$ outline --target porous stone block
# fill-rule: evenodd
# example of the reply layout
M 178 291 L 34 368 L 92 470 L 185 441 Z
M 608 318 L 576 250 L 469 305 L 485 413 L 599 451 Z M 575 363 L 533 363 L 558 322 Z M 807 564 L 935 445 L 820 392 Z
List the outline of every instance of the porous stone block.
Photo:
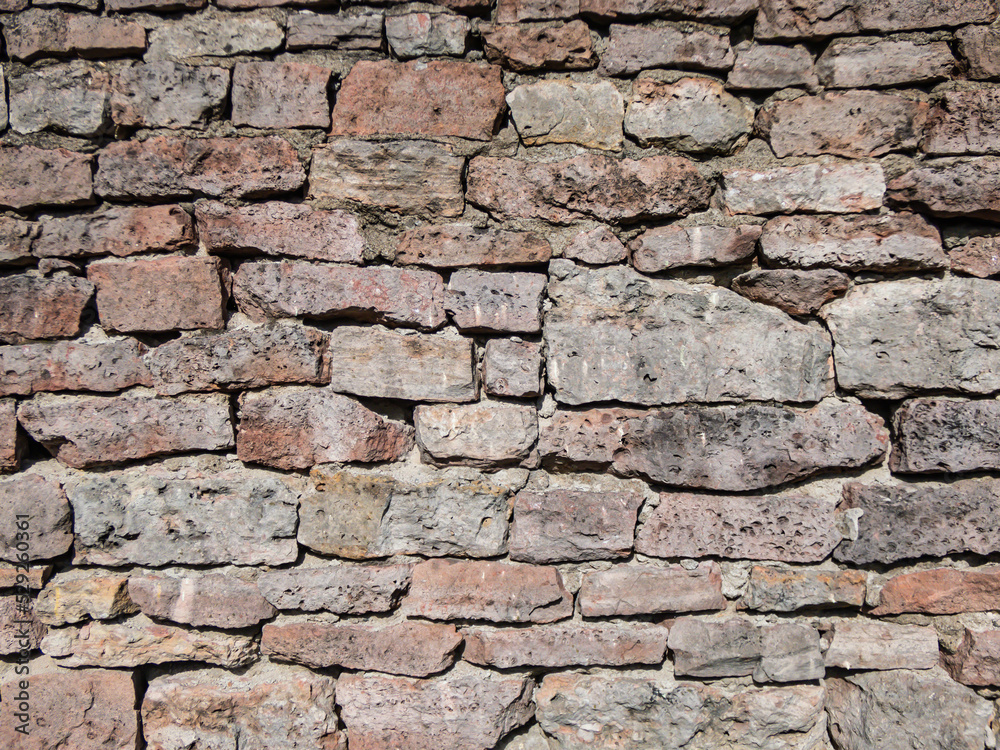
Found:
M 430 225 L 408 230 L 402 234 L 396 249 L 395 261 L 399 264 L 410 264 L 444 268 L 457 268 L 469 266 L 510 266 L 531 265 L 547 262 L 551 257 L 551 248 L 547 240 L 534 232 L 518 232 L 489 228 L 485 229 L 459 224 Z
M 728 36 L 713 28 L 695 28 L 687 31 L 684 27 L 666 26 L 638 26 L 610 24 L 608 47 L 601 58 L 599 72 L 610 75 L 629 75 L 644 69 L 669 67 L 716 70 L 725 70 L 732 67 L 734 59 Z
M 468 405 L 422 405 L 413 410 L 417 444 L 433 463 L 470 465 L 482 467 L 499 466 L 516 462 L 526 458 L 537 440 L 538 430 L 537 414 L 533 406 L 498 402 L 482 402 Z
M 103 69 L 89 65 L 69 63 L 38 69 L 30 69 L 20 75 L 8 77 L 9 121 L 11 129 L 18 133 L 26 134 L 49 130 L 84 137 L 96 137 L 105 131 L 109 123 L 108 112 L 112 76 Z
M 73 525 L 70 506 L 65 493 L 59 484 L 35 474 L 21 474 L 0 481 L 0 499 L 6 511 L 0 525 L 0 558 L 9 562 L 23 562 L 54 558 L 68 551 L 73 543 Z M 20 541 L 23 548 L 26 542 L 27 549 L 17 549 Z M 22 522 L 22 528 L 18 528 L 18 521 Z M 26 519 L 27 529 L 23 528 Z
M 61 274 L 51 277 L 23 274 L 15 274 L 0 278 L 0 340 L 9 343 L 19 343 L 28 340 L 74 337 L 81 331 L 81 317 L 94 295 L 94 285 L 86 280 Z
M 545 80 L 518 86 L 507 96 L 507 103 L 522 142 L 526 145 L 542 145 L 548 143 L 574 143 L 585 147 L 609 151 L 621 149 L 623 144 L 622 123 L 624 115 L 624 99 L 615 86 L 607 81 L 594 84 L 580 83 L 570 80 Z
M 257 587 L 268 602 L 281 610 L 328 611 L 337 614 L 360 614 L 390 611 L 396 607 L 409 587 L 413 564 L 383 565 L 354 565 L 342 564 L 313 568 L 299 568 L 265 571 L 257 578 Z
M 885 87 L 929 82 L 948 78 L 957 63 L 946 42 L 915 41 L 906 39 L 881 39 L 877 37 L 833 39 L 816 63 L 816 71 L 823 85 L 830 88 Z
M 484 390 L 490 395 L 517 397 L 534 397 L 541 393 L 542 350 L 540 343 L 502 339 L 492 339 L 487 342 L 484 355 L 482 381 Z
M 859 213 L 881 208 L 886 188 L 884 176 L 881 165 L 862 163 L 841 164 L 817 163 L 766 169 L 736 169 L 723 171 L 723 198 L 729 210 L 738 214 L 813 213 Z
M 921 613 L 942 615 L 989 611 L 1000 608 L 1000 568 L 989 566 L 970 570 L 942 568 L 917 571 L 894 576 L 887 581 L 879 593 L 878 604 L 870 613 L 877 616 L 910 613 Z
M 43 206 L 63 206 L 89 204 L 93 202 L 92 174 L 92 156 L 63 149 L 43 149 L 30 146 L 0 147 L 0 171 L 7 177 L 0 186 L 0 206 L 20 210 Z
M 195 247 L 196 241 L 192 217 L 181 207 L 176 205 L 160 206 L 111 206 L 98 212 L 67 215 L 43 215 L 39 217 L 40 232 L 32 247 L 32 253 L 39 257 L 65 257 L 74 258 L 108 254 L 120 257 L 149 252 L 175 252 Z
M 235 577 L 218 574 L 206 574 L 180 577 L 155 575 L 130 576 L 127 583 L 128 596 L 139 610 L 148 617 L 201 627 L 224 628 L 243 628 L 253 626 L 274 616 L 277 610 L 262 596 L 255 584 Z
M 240 62 L 234 66 L 232 88 L 232 124 L 260 128 L 325 128 L 330 126 L 330 107 L 327 92 L 332 70 L 315 64 L 293 62 Z
M 1000 216 L 1000 158 L 979 157 L 958 161 L 948 159 L 925 161 L 919 166 L 893 179 L 888 186 L 887 198 L 890 205 L 926 212 L 942 217 L 970 216 L 996 221 Z
M 518 72 L 527 72 L 537 70 L 572 70 L 592 68 L 597 61 L 588 25 L 582 21 L 574 20 L 564 24 L 539 26 L 524 24 L 500 24 L 480 28 L 486 58 L 491 62 Z

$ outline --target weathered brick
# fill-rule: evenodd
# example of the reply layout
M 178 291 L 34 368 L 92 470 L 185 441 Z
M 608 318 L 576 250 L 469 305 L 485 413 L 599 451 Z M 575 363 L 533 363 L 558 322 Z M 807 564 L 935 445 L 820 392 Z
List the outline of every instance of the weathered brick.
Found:
M 14 346 L 0 346 L 0 371 L 4 374 L 0 385 L 0 395 L 28 395 L 38 392 L 74 391 L 113 392 L 137 385 L 150 385 L 151 379 L 142 359 L 146 347 L 135 339 L 114 339 L 104 342 L 71 341 L 46 344 L 29 344 Z
M 453 61 L 441 61 L 401 63 L 386 61 L 358 61 L 341 85 L 333 112 L 332 134 L 337 136 L 414 135 L 418 137 L 455 136 L 477 140 L 491 140 L 504 109 L 504 92 L 500 68 L 495 66 Z
M 740 607 L 758 611 L 773 612 L 792 612 L 807 608 L 831 608 L 850 607 L 859 608 L 865 603 L 866 587 L 866 575 L 865 571 L 847 570 L 804 569 L 786 567 L 754 565 L 751 570 L 746 590 L 739 602 Z
M 621 241 L 607 226 L 599 225 L 593 229 L 581 231 L 563 248 L 562 257 L 577 260 L 590 265 L 605 265 L 618 263 L 628 256 L 624 245 Z
M 595 84 L 580 83 L 570 80 L 543 80 L 518 86 L 507 96 L 507 103 L 521 140 L 526 145 L 542 145 L 548 143 L 572 143 L 600 150 L 620 150 L 623 144 L 622 121 L 624 114 L 624 100 L 614 85 L 606 80 Z
M 22 403 L 18 410 L 18 421 L 33 438 L 44 445 L 61 463 L 78 468 L 98 466 L 174 453 L 202 450 L 219 450 L 233 447 L 232 427 L 228 399 L 225 395 L 185 396 L 174 398 L 159 398 L 139 393 L 131 393 L 119 396 L 58 396 L 40 395 Z
M 133 748 L 140 742 L 136 688 L 133 676 L 129 672 L 100 669 L 68 670 L 38 674 L 32 669 L 29 675 L 13 677 L 0 687 L 4 695 L 16 695 L 24 682 L 30 701 L 31 721 L 27 735 L 16 731 L 23 724 L 14 714 L 19 713 L 17 701 L 9 699 L 0 703 L 0 741 L 5 747 L 31 750 L 60 747 Z
M 325 128 L 330 126 L 330 107 L 327 90 L 332 72 L 330 68 L 300 62 L 240 62 L 234 67 L 232 85 L 232 124 L 260 128 L 289 128 L 306 127 Z
M 1000 402 L 993 400 L 969 401 L 938 398 L 918 398 L 904 402 L 894 413 L 893 426 L 896 439 L 890 459 L 890 468 L 897 472 L 912 473 L 965 472 L 1000 468 L 1000 432 L 995 425 L 1000 412 Z
M 1000 289 L 991 281 L 949 276 L 945 279 L 893 281 L 855 286 L 846 296 L 827 305 L 821 312 L 833 336 L 837 378 L 840 387 L 864 396 L 879 398 L 898 398 L 923 389 L 940 389 L 976 394 L 992 393 L 1000 387 L 1000 351 L 982 346 L 983 342 L 991 340 L 990 327 L 1000 325 Z
M 181 206 L 169 206 L 112 206 L 95 213 L 60 216 L 41 215 L 40 220 L 40 236 L 33 242 L 32 253 L 39 257 L 81 257 L 110 254 L 121 257 L 146 252 L 176 252 L 196 246 L 193 219 Z
M 704 562 L 689 570 L 678 565 L 659 567 L 650 565 L 616 566 L 607 570 L 584 573 L 578 599 L 581 614 L 585 617 L 609 616 L 614 617 L 709 610 L 720 610 L 726 608 L 726 600 L 722 593 L 721 572 L 716 562 Z
M 96 286 L 98 313 L 103 327 L 124 332 L 140 331 L 151 332 L 205 328 L 218 329 L 225 326 L 224 308 L 228 294 L 228 264 L 215 257 L 164 256 L 126 261 L 103 261 L 88 265 L 88 279 Z
M 828 334 L 813 325 L 798 323 L 770 307 L 753 303 L 729 290 L 714 288 L 709 292 L 672 280 L 652 280 L 622 266 L 589 270 L 562 259 L 551 263 L 548 295 L 553 304 L 544 321 L 548 379 L 561 403 L 575 404 L 611 400 L 651 405 L 692 401 L 714 402 L 733 399 L 817 401 L 833 390 Z
M 329 345 L 331 368 L 330 388 L 335 391 L 379 398 L 395 398 L 414 401 L 435 402 L 468 402 L 477 399 L 477 387 L 473 370 L 473 344 L 472 340 L 446 335 L 405 334 L 379 327 L 338 326 L 331 332 Z
M 351 750 L 375 750 L 390 747 L 400 750 L 433 750 L 444 747 L 493 748 L 504 735 L 532 719 L 534 707 L 532 700 L 534 681 L 524 675 L 500 675 L 486 670 L 470 669 L 461 672 L 453 671 L 437 679 L 427 680 L 372 674 L 344 674 L 337 682 L 337 697 L 341 718 L 346 726 Z
M 463 629 L 465 644 L 463 659 L 475 664 L 503 669 L 516 667 L 621 666 L 644 664 L 657 665 L 663 662 L 667 645 L 667 628 L 657 625 L 564 625 L 558 624 L 541 627 L 500 629 L 477 627 Z
M 20 474 L 0 482 L 0 503 L 6 509 L 0 526 L 0 558 L 9 562 L 18 562 L 19 553 L 25 553 L 28 561 L 54 558 L 68 551 L 73 543 L 73 531 L 70 507 L 66 496 L 59 484 L 34 474 Z M 28 549 L 17 550 L 18 532 L 27 534 Z M 28 530 L 17 528 L 18 515 L 30 515 Z
M 941 216 L 972 216 L 994 221 L 1000 219 L 1000 158 L 981 157 L 958 161 L 948 159 L 925 162 L 921 166 L 903 174 L 889 183 L 887 198 L 890 205 L 907 207 Z
M 402 234 L 396 249 L 395 261 L 399 264 L 412 264 L 446 268 L 472 266 L 502 266 L 529 265 L 547 262 L 551 257 L 551 248 L 547 240 L 535 233 L 500 230 L 492 228 L 483 229 L 461 224 L 430 225 L 408 230 Z
M 888 5 L 874 5 L 856 0 L 835 0 L 831 2 L 798 2 L 794 0 L 762 0 L 755 28 L 755 37 L 769 39 L 793 39 L 855 34 L 860 30 L 885 32 L 924 29 L 996 20 L 997 6 L 995 0 L 960 0 L 956 2 L 909 0 Z
M 418 554 L 428 556 L 488 557 L 506 553 L 511 494 L 502 476 L 493 479 L 471 469 L 448 469 L 440 471 L 421 465 L 403 471 L 314 469 L 312 474 L 315 490 L 302 497 L 298 537 L 301 544 L 320 553 L 353 559 L 377 558 L 398 554 Z
M 70 63 L 37 69 L 30 69 L 20 75 L 9 77 L 9 120 L 11 129 L 22 134 L 51 130 L 84 137 L 94 137 L 102 134 L 110 123 L 108 116 L 111 82 L 111 75 L 101 68 L 85 64 Z
M 360 263 L 363 258 L 365 241 L 359 230 L 357 219 L 347 212 L 318 210 L 304 204 L 268 202 L 239 207 L 232 207 L 220 202 L 199 202 L 195 210 L 199 236 L 210 253 L 242 253 L 273 255 L 284 255 L 339 262 Z
M 818 85 L 818 79 L 814 68 L 813 57 L 805 47 L 798 45 L 791 47 L 745 43 L 735 48 L 735 61 L 726 81 L 729 88 L 744 89 L 779 89 L 794 86 L 802 86 L 812 89 Z
M 969 65 L 968 74 L 970 78 L 995 80 L 1000 78 L 1000 31 L 989 26 L 967 26 L 955 32 L 959 52 Z
M 881 39 L 877 37 L 837 39 L 832 41 L 817 61 L 816 71 L 824 86 L 831 88 L 882 87 L 931 82 L 948 78 L 956 63 L 946 42 L 923 42 L 905 39 Z
M 945 91 L 931 112 L 928 119 L 925 135 L 920 148 L 926 153 L 938 155 L 1000 153 L 1000 89 L 980 89 L 965 91 Z
M 34 613 L 34 600 L 28 599 L 26 603 L 17 595 L 0 596 L 0 656 L 18 655 L 37 651 L 48 629 L 44 623 Z
M 933 627 L 925 626 L 892 624 L 862 619 L 852 620 L 838 620 L 834 625 L 832 641 L 824 656 L 825 666 L 854 670 L 928 669 L 937 665 L 939 660 L 938 637 Z
M 235 577 L 218 574 L 207 574 L 181 577 L 149 575 L 129 577 L 127 585 L 128 596 L 143 614 L 149 617 L 200 627 L 233 628 L 249 627 L 271 618 L 276 614 L 276 609 L 263 598 L 254 584 Z
M 234 276 L 233 295 L 241 311 L 254 320 L 292 316 L 319 319 L 344 317 L 376 322 L 388 322 L 427 330 L 440 327 L 445 321 L 445 287 L 441 276 L 434 272 L 379 266 L 362 268 L 338 265 L 323 265 L 292 261 L 271 262 L 262 261 L 243 263 Z
M 541 344 L 534 342 L 515 341 L 508 339 L 492 339 L 487 342 L 483 362 L 482 379 L 483 387 L 488 394 L 500 396 L 521 397 L 533 397 L 539 395 L 542 390 L 541 376 L 542 362 Z
M 305 469 L 319 463 L 334 462 L 365 462 L 394 461 L 406 454 L 413 446 L 413 431 L 405 424 L 384 419 L 354 400 L 325 389 L 302 387 L 277 387 L 242 394 L 239 401 L 241 417 L 237 439 L 237 454 L 242 461 L 262 464 L 282 469 Z
M 121 70 L 113 80 L 110 107 L 111 116 L 116 124 L 131 127 L 150 128 L 163 127 L 175 129 L 186 128 L 202 128 L 223 113 L 229 88 L 230 72 L 224 68 L 205 66 L 188 66 L 165 60 L 145 64 L 137 63 Z
M 538 70 L 575 70 L 592 68 L 597 62 L 588 25 L 582 21 L 577 20 L 555 26 L 536 26 L 524 24 L 498 25 L 480 27 L 486 60 L 518 72 L 526 72 Z
M 946 668 L 955 680 L 966 685 L 979 686 L 993 686 L 1000 685 L 1000 630 L 989 630 L 978 632 L 966 628 L 963 640 L 955 653 L 945 659 Z
M 966 274 L 982 278 L 987 278 L 1000 274 L 1000 236 L 992 235 L 972 237 L 963 245 L 947 250 L 948 257 L 952 271 Z
M 409 586 L 412 573 L 412 564 L 386 565 L 350 565 L 343 564 L 312 568 L 299 568 L 265 571 L 257 578 L 257 586 L 267 601 L 279 609 L 311 611 L 325 610 L 337 614 L 360 614 L 391 611 L 396 608 Z
M 1000 567 L 990 566 L 968 570 L 959 570 L 948 568 L 928 569 L 894 576 L 887 581 L 879 593 L 878 604 L 870 613 L 877 616 L 916 613 L 943 615 L 990 611 L 1000 609 Z
M 31 8 L 4 22 L 4 33 L 7 51 L 11 58 L 27 62 L 41 56 L 65 56 L 77 54 L 83 57 L 117 57 L 143 52 L 146 48 L 146 31 L 140 24 L 112 18 L 104 18 L 86 14 L 67 14 L 60 10 L 46 10 Z
M 829 154 L 850 157 L 880 156 L 892 151 L 915 149 L 920 140 L 929 107 L 926 103 L 894 95 L 869 91 L 826 92 L 817 96 L 803 96 L 793 100 L 773 102 L 759 110 L 755 127 L 768 142 L 778 157 Z
M 26 447 L 24 438 L 18 427 L 15 410 L 16 406 L 15 401 L 11 399 L 0 400 L 0 471 L 10 471 L 19 469 L 21 459 Z
M 275 660 L 297 662 L 313 668 L 338 667 L 418 677 L 424 677 L 447 670 L 454 662 L 463 638 L 452 625 L 404 621 L 383 627 L 368 625 L 312 623 L 270 624 L 264 627 L 261 644 L 262 652 Z
M 649 27 L 611 24 L 608 47 L 601 58 L 599 72 L 610 75 L 629 75 L 643 69 L 669 67 L 674 68 L 724 70 L 732 68 L 734 57 L 728 36 L 723 30 L 706 27 L 687 30 L 683 27 L 665 26 Z
M 49 205 L 74 205 L 89 204 L 93 202 L 93 195 L 91 170 L 92 156 L 61 149 L 42 149 L 31 146 L 0 147 L 0 172 L 6 176 L 0 187 L 0 206 L 18 209 Z
M 209 10 L 201 13 L 185 15 L 176 19 L 160 21 L 150 32 L 148 50 L 145 56 L 147 62 L 159 60 L 173 60 L 177 62 L 195 62 L 204 57 L 226 57 L 243 54 L 267 53 L 278 49 L 284 40 L 284 30 L 276 21 L 266 15 L 254 13 L 227 13 Z
M 633 266 L 640 272 L 653 273 L 682 266 L 715 266 L 732 264 L 748 259 L 756 250 L 756 243 L 761 234 L 761 227 L 757 225 L 741 225 L 734 227 L 707 225 L 685 227 L 673 225 L 650 228 L 628 243 L 628 248 Z
M 497 9 L 497 22 L 502 23 L 513 23 L 528 20 L 540 20 L 570 18 L 580 13 L 580 0 L 498 0 Z
M 825 705 L 834 746 L 846 750 L 869 750 L 873 748 L 906 747 L 922 747 L 928 750 L 978 750 L 983 744 L 983 737 L 992 731 L 990 724 L 994 709 L 993 703 L 979 696 L 971 689 L 955 682 L 943 670 L 893 670 L 867 672 L 825 680 Z M 928 711 L 928 701 L 933 695 L 933 711 Z
M 128 596 L 128 576 L 115 576 L 87 574 L 83 576 L 72 573 L 59 574 L 47 584 L 35 601 L 35 610 L 39 619 L 49 625 L 64 625 L 92 619 L 97 620 L 115 619 L 123 615 L 136 613 L 138 609 Z
M 295 540 L 299 487 L 292 479 L 279 474 L 246 467 L 235 461 L 208 457 L 140 466 L 115 472 L 82 474 L 64 484 L 73 509 L 76 535 L 75 563 L 89 565 L 280 565 L 294 561 L 299 552 Z
M 432 463 L 445 464 L 461 464 L 482 467 L 503 466 L 527 458 L 538 436 L 537 415 L 534 406 L 499 402 L 482 402 L 457 406 L 449 404 L 416 406 L 414 413 L 417 443 Z
M 815 163 L 796 166 L 762 169 L 736 169 L 723 171 L 723 197 L 728 210 L 738 214 L 763 214 L 804 212 L 833 213 L 858 213 L 880 208 L 886 188 L 881 165 L 856 163 L 850 164 Z
M 45 277 L 23 274 L 0 277 L 0 341 L 17 342 L 34 339 L 61 338 L 75 336 L 80 332 L 81 316 L 94 294 L 94 287 L 89 281 L 64 275 Z
M 0 265 L 23 265 L 29 263 L 32 257 L 31 248 L 39 233 L 39 227 L 36 223 L 14 218 L 7 216 L 0 216 Z M 2 78 L 2 71 L 0 71 L 0 78 Z M 0 91 L 0 98 L 2 98 L 2 91 Z
M 847 275 L 831 269 L 808 271 L 792 269 L 755 269 L 733 279 L 731 289 L 753 301 L 774 306 L 792 315 L 806 315 L 814 313 L 826 302 L 844 293 L 850 285 L 850 279 Z
M 50 631 L 41 644 L 43 652 L 57 661 L 61 666 L 134 667 L 151 664 L 194 661 L 234 668 L 250 664 L 258 658 L 258 645 L 251 636 L 225 633 L 217 631 L 191 629 L 157 624 L 140 614 L 129 619 L 108 624 L 101 622 L 89 622 L 81 627 L 68 627 Z
M 734 747 L 822 748 L 829 746 L 823 706 L 823 687 L 816 685 L 758 688 L 734 687 L 724 691 L 718 687 L 697 682 L 678 682 L 671 677 L 645 674 L 592 674 L 572 672 L 546 674 L 541 687 L 536 691 L 537 717 L 552 750 L 570 750 L 581 747 L 581 736 L 596 747 L 678 747 L 679 742 L 695 747 L 712 747 L 727 743 Z
M 1000 551 L 1000 542 L 994 532 L 1000 519 L 1000 485 L 993 479 L 977 480 L 960 480 L 940 487 L 929 485 L 868 485 L 852 482 L 845 485 L 843 499 L 838 509 L 842 512 L 858 509 L 864 511 L 858 522 L 858 538 L 842 542 L 833 555 L 838 560 L 863 565 L 875 562 L 886 563 L 923 557 L 938 557 L 965 552 L 986 555 Z
M 590 218 L 614 222 L 684 215 L 705 207 L 712 190 L 710 185 L 700 176 L 694 163 L 683 157 L 655 156 L 637 160 L 617 160 L 606 156 L 589 154 L 558 162 L 538 163 L 503 157 L 475 157 L 469 164 L 467 198 L 471 203 L 484 208 L 501 221 L 513 218 L 537 218 L 559 224 L 567 224 L 577 219 Z
M 625 132 L 632 136 L 642 146 L 663 145 L 684 151 L 728 154 L 746 143 L 753 126 L 753 111 L 735 97 L 727 93 L 721 83 L 707 78 L 688 77 L 669 83 L 649 78 L 639 78 L 633 82 L 631 96 L 624 124 Z
M 286 47 L 289 51 L 316 47 L 323 48 L 330 47 L 341 50 L 352 50 L 359 49 L 380 50 L 382 43 L 383 12 L 364 9 L 357 13 L 319 14 L 308 12 L 297 12 L 289 14 Z
M 222 669 L 200 669 L 162 675 L 150 680 L 142 701 L 142 730 L 149 747 L 156 750 L 181 750 L 194 744 L 209 747 L 238 747 L 241 743 L 251 747 L 286 748 L 346 748 L 344 735 L 339 729 L 334 703 L 334 677 L 317 674 L 301 667 L 268 665 L 238 675 Z
M 731 559 L 772 560 L 790 562 L 819 562 L 826 558 L 841 540 L 834 517 L 834 502 L 804 495 L 725 496 L 683 493 L 665 493 L 652 513 L 638 528 L 635 541 L 636 551 L 648 555 L 667 558 L 716 556 Z
M 315 149 L 309 176 L 309 197 L 329 206 L 346 208 L 371 207 L 408 215 L 452 217 L 460 216 L 464 209 L 464 191 L 462 177 L 465 159 L 454 154 L 451 146 L 425 141 L 400 141 L 380 143 L 340 140 Z
M 719 677 L 753 675 L 755 681 L 789 682 L 822 678 L 825 671 L 821 654 L 819 634 L 812 628 L 790 623 L 766 627 L 755 627 L 750 621 L 739 619 L 708 621 L 683 616 L 671 626 L 668 644 L 673 654 L 675 674 L 699 677 Z
M 466 52 L 470 26 L 469 20 L 463 16 L 444 13 L 411 12 L 388 16 L 385 21 L 385 31 L 388 44 L 393 53 L 402 60 L 427 55 L 436 56 L 440 55 L 463 56 Z
M 938 230 L 918 214 L 900 213 L 879 215 L 810 217 L 806 216 L 775 217 L 766 223 L 760 240 L 761 255 L 772 264 L 802 268 L 830 267 L 845 271 L 873 271 L 886 272 L 942 269 L 948 266 Z
M 174 395 L 188 391 L 210 391 L 243 388 L 258 388 L 270 385 L 304 383 L 323 384 L 326 380 L 324 360 L 327 341 L 326 335 L 315 329 L 297 325 L 276 324 L 265 326 L 232 330 L 210 335 L 185 337 L 163 343 L 148 352 L 142 360 L 151 375 L 151 384 L 161 394 Z
M 458 270 L 451 275 L 445 300 L 445 306 L 460 331 L 487 331 L 521 333 L 534 333 L 540 331 L 542 326 L 542 300 L 547 279 L 544 274 L 490 272 L 475 270 Z
M 475 619 L 499 622 L 522 622 L 545 623 L 571 617 L 573 608 L 573 597 L 564 587 L 558 570 L 553 567 L 491 561 L 428 560 L 415 565 L 410 591 L 402 606 L 406 614 L 436 620 L 461 619 Z
M 638 492 L 549 489 L 544 491 L 523 490 L 515 496 L 510 537 L 510 558 L 514 560 L 536 563 L 573 562 L 601 559 L 627 558 L 632 552 L 637 513 L 644 497 Z
M 111 142 L 99 155 L 95 190 L 101 197 L 122 199 L 163 200 L 200 194 L 212 197 L 251 198 L 297 191 L 305 181 L 305 173 L 294 148 L 282 138 L 274 137 L 192 139 L 176 136 L 160 136 L 144 141 Z

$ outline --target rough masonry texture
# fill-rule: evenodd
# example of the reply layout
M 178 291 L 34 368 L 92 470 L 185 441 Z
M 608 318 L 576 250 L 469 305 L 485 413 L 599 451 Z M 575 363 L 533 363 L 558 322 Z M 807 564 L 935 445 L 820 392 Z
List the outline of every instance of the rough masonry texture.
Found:
M 997 750 L 1000 722 L 1000 1 L 981 0 L 0 0 L 0 748 L 40 750 Z

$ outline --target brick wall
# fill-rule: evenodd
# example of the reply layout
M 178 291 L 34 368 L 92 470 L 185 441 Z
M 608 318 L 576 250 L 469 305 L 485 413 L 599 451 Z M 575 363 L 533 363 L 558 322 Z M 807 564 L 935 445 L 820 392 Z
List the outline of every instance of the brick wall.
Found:
M 0 0 L 4 50 L 0 80 L 0 578 L 0 744 L 5 748 L 200 750 L 575 750 L 755 750 L 994 749 L 1000 724 L 1000 270 L 1000 36 L 997 0 L 513 0 L 336 6 L 307 0 Z

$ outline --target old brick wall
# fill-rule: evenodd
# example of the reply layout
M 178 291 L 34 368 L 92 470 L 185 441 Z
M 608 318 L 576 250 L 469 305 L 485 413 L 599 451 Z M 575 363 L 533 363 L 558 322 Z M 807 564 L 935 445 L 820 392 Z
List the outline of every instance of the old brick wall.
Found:
M 496 0 L 336 5 L 298 0 L 0 0 L 0 469 L 0 747 L 71 750 L 417 750 L 662 750 L 993 750 L 1000 730 L 1000 37 L 997 0 Z

